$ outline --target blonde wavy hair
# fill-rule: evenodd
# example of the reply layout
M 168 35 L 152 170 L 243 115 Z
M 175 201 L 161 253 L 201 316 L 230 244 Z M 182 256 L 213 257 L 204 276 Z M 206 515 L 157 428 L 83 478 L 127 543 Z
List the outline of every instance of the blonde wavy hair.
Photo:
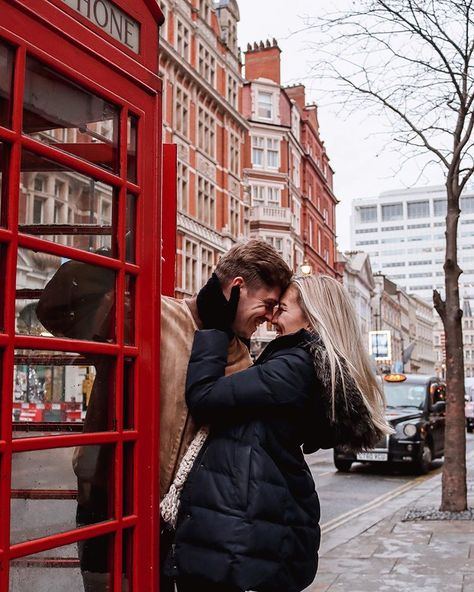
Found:
M 384 435 L 394 432 L 385 419 L 386 403 L 382 387 L 375 374 L 369 357 L 363 342 L 355 311 L 348 293 L 341 283 L 331 277 L 325 275 L 295 276 L 289 285 L 297 290 L 299 303 L 313 331 L 319 335 L 325 347 L 330 367 L 332 390 L 331 397 L 333 421 L 336 415 L 336 399 L 335 395 L 336 371 L 341 378 L 343 395 L 346 401 L 346 394 L 344 376 L 348 373 L 355 383 L 376 428 Z

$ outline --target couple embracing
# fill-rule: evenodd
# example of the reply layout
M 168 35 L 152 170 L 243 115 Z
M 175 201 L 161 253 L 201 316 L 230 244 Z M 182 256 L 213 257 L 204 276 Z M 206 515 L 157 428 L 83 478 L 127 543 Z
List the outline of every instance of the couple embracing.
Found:
M 176 582 L 178 592 L 246 592 L 300 592 L 314 580 L 318 562 L 320 506 L 313 479 L 303 454 L 342 445 L 354 451 L 370 448 L 390 429 L 384 418 L 384 398 L 369 361 L 348 294 L 339 282 L 327 276 L 294 277 L 285 263 L 271 246 L 261 241 L 253 240 L 235 246 L 218 262 L 214 275 L 195 298 L 183 301 L 166 298 L 162 304 L 161 398 L 162 408 L 161 474 L 162 512 L 170 544 L 162 543 L 163 573 Z M 251 366 L 247 345 L 258 324 L 272 322 L 278 334 Z

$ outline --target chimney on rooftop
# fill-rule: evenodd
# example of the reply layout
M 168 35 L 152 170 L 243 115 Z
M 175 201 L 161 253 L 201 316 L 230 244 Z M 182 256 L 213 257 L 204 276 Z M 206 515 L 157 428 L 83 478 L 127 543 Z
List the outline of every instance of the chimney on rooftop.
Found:
M 299 84 L 288 87 L 285 87 L 285 91 L 289 98 L 294 100 L 296 104 L 297 104 L 301 111 L 303 111 L 305 107 L 305 86 L 302 84 Z
M 255 80 L 259 78 L 265 78 L 273 81 L 280 85 L 280 57 L 281 51 L 275 38 L 265 42 L 261 41 L 252 45 L 248 44 L 245 54 L 245 78 L 248 80 Z

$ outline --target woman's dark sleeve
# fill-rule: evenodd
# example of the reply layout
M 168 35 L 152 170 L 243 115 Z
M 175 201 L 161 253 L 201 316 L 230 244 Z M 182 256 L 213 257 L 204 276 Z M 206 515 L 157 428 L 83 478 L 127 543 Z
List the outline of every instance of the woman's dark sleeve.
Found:
M 314 370 L 306 358 L 307 354 L 297 347 L 274 357 L 266 362 L 228 376 L 224 375 L 227 362 L 228 336 L 223 332 L 216 330 L 204 330 L 196 332 L 188 369 L 186 388 L 186 401 L 191 414 L 201 422 L 210 422 L 216 419 L 222 420 L 241 412 L 253 414 L 265 409 L 286 407 L 290 408 L 303 407 L 310 393 L 314 377 Z

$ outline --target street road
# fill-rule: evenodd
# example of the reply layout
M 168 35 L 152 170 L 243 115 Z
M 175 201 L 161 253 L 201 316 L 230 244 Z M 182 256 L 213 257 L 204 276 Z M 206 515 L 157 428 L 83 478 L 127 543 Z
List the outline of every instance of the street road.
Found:
M 332 450 L 328 451 L 324 450 L 307 456 L 306 459 L 311 470 L 314 478 L 321 505 L 321 524 L 323 528 L 327 528 L 344 518 L 347 513 L 357 513 L 367 505 L 385 499 L 389 498 L 398 488 L 408 487 L 420 478 L 406 467 L 401 467 L 396 471 L 385 463 L 365 465 L 360 463 L 355 463 L 349 473 L 339 473 L 334 466 Z M 433 462 L 433 468 L 428 476 L 432 476 L 441 470 L 443 461 L 438 459 Z M 467 434 L 467 453 L 474 451 L 474 434 Z

